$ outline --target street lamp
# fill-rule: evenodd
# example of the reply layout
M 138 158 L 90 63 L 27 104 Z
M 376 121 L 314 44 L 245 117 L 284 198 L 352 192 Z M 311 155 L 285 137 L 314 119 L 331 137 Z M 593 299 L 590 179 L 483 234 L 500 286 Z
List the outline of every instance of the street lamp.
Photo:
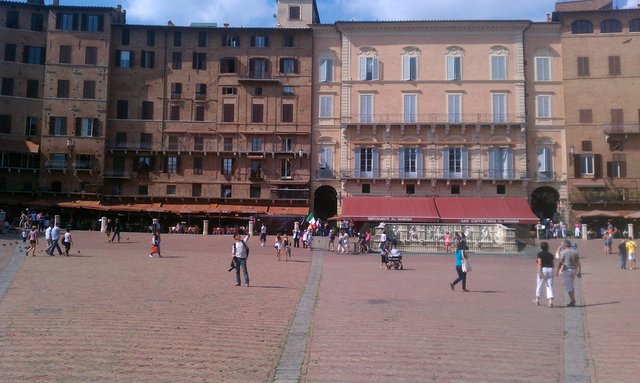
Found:
M 570 164 L 573 165 L 574 161 L 574 157 L 576 153 L 575 149 L 576 148 L 572 145 L 569 150 L 570 156 Z

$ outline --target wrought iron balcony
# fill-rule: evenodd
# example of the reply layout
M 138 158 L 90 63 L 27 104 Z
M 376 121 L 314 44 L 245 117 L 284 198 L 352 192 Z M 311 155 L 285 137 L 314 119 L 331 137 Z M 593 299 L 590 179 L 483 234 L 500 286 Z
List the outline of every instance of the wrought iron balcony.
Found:
M 640 123 L 635 123 L 633 124 L 628 123 L 624 124 L 606 124 L 602 127 L 605 134 L 640 134 Z
M 401 114 L 354 114 L 342 117 L 342 124 L 486 124 L 490 125 L 501 124 L 525 124 L 525 117 L 508 114 L 441 114 L 437 113 L 419 114 Z

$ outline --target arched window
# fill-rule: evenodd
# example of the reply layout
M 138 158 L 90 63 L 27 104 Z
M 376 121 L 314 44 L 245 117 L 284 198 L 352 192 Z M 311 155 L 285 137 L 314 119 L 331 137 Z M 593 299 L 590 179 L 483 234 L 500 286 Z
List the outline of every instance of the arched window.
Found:
M 632 32 L 640 32 L 640 18 L 638 19 L 634 19 L 629 22 L 629 31 Z
M 613 19 L 609 19 L 602 21 L 600 25 L 600 32 L 603 33 L 618 33 L 622 32 L 622 24 L 619 20 Z
M 572 23 L 572 34 L 584 34 L 593 33 L 593 25 L 590 21 L 586 20 L 578 20 Z

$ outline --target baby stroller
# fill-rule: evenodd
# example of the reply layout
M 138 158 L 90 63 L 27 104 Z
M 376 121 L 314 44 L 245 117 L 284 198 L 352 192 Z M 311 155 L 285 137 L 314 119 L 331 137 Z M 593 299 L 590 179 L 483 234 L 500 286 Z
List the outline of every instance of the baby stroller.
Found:
M 396 270 L 403 270 L 402 257 L 401 252 L 396 249 L 392 249 L 390 253 L 387 257 L 387 259 L 386 266 L 389 271 L 392 267 Z

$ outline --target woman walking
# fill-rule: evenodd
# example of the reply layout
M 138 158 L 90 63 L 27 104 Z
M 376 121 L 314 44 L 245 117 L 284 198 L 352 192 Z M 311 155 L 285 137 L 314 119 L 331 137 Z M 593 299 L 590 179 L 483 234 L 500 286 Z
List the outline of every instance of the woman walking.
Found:
M 462 267 L 463 259 L 467 259 L 467 255 L 465 253 L 464 247 L 462 243 L 459 243 L 455 252 L 456 264 L 455 263 L 457 273 L 459 277 L 450 284 L 451 291 L 455 291 L 455 285 L 460 282 L 462 282 L 462 291 L 466 292 L 470 291 L 466 289 L 466 278 L 467 272 L 463 271 Z
M 160 236 L 159 232 L 155 229 L 154 230 L 152 236 L 150 254 L 149 252 L 149 257 L 153 257 L 153 254 L 157 254 L 159 258 L 161 257 L 160 248 Z
M 554 297 L 553 292 L 554 270 L 554 255 L 549 252 L 549 244 L 546 242 L 541 242 L 540 246 L 541 250 L 537 255 L 537 275 L 536 296 L 534 302 L 536 305 L 540 305 L 540 299 L 542 292 L 543 285 L 546 286 L 546 295 L 548 302 L 548 307 L 553 307 L 553 299 Z
M 34 255 L 35 257 L 36 246 L 38 242 L 38 231 L 36 226 L 32 226 L 28 236 L 30 246 L 26 251 L 26 255 L 27 257 L 31 251 L 33 257 Z

